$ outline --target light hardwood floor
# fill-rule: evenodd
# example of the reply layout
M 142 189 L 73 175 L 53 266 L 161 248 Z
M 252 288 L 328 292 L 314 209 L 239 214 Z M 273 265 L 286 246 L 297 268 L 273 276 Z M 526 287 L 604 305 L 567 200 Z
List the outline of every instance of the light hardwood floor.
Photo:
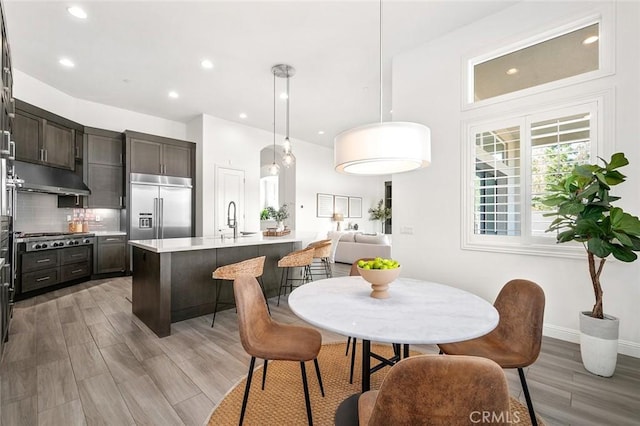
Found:
M 131 313 L 131 278 L 116 278 L 88 282 L 20 302 L 16 306 L 7 345 L 0 365 L 1 383 L 1 417 L 3 425 L 73 425 L 77 424 L 150 425 L 201 425 L 215 405 L 246 374 L 249 358 L 240 345 L 234 309 L 217 315 L 215 327 L 210 327 L 210 315 L 172 324 L 172 336 L 159 339 Z M 640 360 L 620 355 L 615 376 L 607 379 L 591 375 L 582 368 L 577 345 L 545 337 L 539 359 L 526 372 L 536 411 L 551 425 L 640 425 Z M 286 300 L 277 307 L 271 301 L 271 311 L 275 320 L 290 323 L 302 323 L 288 310 Z M 517 373 L 506 370 L 511 393 L 524 402 Z M 324 342 L 343 341 L 345 337 L 322 331 Z M 336 274 L 345 275 L 348 271 L 348 265 L 337 265 Z M 435 353 L 435 346 L 419 346 L 418 350 Z

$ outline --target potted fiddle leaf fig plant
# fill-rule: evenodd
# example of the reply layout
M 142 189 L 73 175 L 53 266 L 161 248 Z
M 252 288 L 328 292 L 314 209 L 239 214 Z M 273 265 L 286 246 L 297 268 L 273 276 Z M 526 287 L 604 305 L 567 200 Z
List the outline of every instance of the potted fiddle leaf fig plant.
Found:
M 544 216 L 556 216 L 546 232 L 557 232 L 557 243 L 576 241 L 582 243 L 586 251 L 588 263 L 588 268 L 595 297 L 595 303 L 592 310 L 580 313 L 580 339 L 582 360 L 586 369 L 595 374 L 608 377 L 614 374 L 617 357 L 619 319 L 603 313 L 603 292 L 600 279 L 605 263 L 610 255 L 622 262 L 634 262 L 637 258 L 636 251 L 640 251 L 640 219 L 612 205 L 621 198 L 610 194 L 611 187 L 624 182 L 626 177 L 617 170 L 629 164 L 623 153 L 615 153 L 608 162 L 602 159 L 603 166 L 596 164 L 579 165 L 556 183 L 548 185 L 548 194 L 539 200 L 545 205 L 556 209 L 554 213 L 548 213 Z

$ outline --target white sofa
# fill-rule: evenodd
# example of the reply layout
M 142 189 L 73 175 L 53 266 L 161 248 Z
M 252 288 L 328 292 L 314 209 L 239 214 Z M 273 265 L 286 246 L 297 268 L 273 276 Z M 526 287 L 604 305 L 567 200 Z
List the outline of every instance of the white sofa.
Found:
M 373 258 L 378 257 L 387 258 L 391 258 L 391 244 L 387 235 L 382 234 L 376 235 L 370 235 L 353 232 L 348 232 L 332 231 L 328 233 L 327 238 L 331 239 L 333 243 L 332 261 L 351 264 L 355 261 L 361 258 Z

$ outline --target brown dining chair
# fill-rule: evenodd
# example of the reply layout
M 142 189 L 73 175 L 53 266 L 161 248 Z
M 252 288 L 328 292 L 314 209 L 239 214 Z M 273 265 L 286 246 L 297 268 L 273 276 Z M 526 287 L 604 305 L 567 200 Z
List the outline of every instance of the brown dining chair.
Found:
M 288 287 L 291 292 L 296 285 L 296 281 L 300 285 L 310 281 L 311 279 L 310 266 L 312 262 L 315 249 L 312 247 L 307 247 L 307 248 L 290 253 L 286 255 L 278 261 L 277 266 L 283 269 L 278 294 L 278 307 L 283 288 L 285 296 Z M 295 278 L 295 268 L 302 268 L 302 278 Z
M 239 424 L 242 425 L 247 404 L 256 357 L 264 359 L 264 364 L 262 382 L 262 389 L 264 389 L 267 370 L 268 360 L 274 360 L 295 361 L 300 363 L 308 421 L 312 426 L 312 414 L 305 365 L 305 361 L 313 360 L 322 396 L 324 397 L 324 391 L 319 367 L 317 359 L 322 343 L 321 335 L 317 330 L 307 327 L 284 324 L 273 321 L 269 315 L 257 281 L 253 276 L 241 276 L 236 278 L 233 285 L 238 315 L 239 329 L 242 346 L 251 358 L 240 416 Z
M 478 423 L 483 420 L 483 413 L 495 414 L 492 422 L 482 422 L 482 424 L 505 425 L 511 424 L 509 417 L 509 396 L 506 378 L 500 366 L 488 359 L 468 356 L 454 356 L 422 355 L 403 359 L 391 368 L 381 385 L 379 391 L 374 390 L 363 393 L 358 399 L 357 409 L 360 426 L 417 425 L 457 425 Z
M 323 275 L 327 278 L 331 278 L 332 274 L 330 259 L 332 247 L 332 242 L 329 238 L 324 240 L 316 241 L 309 244 L 307 247 L 313 247 L 314 251 L 313 260 L 310 266 L 310 270 L 312 281 L 314 271 L 319 273 L 315 275 Z
M 517 368 L 532 424 L 536 426 L 537 422 L 523 369 L 535 362 L 540 352 L 545 302 L 545 296 L 542 288 L 532 281 L 521 279 L 514 279 L 505 284 L 495 300 L 494 305 L 499 314 L 499 322 L 497 327 L 487 335 L 474 339 L 456 343 L 439 344 L 440 352 L 449 355 L 469 355 L 483 357 L 493 360 L 503 368 Z
M 219 302 L 221 291 L 221 281 L 224 280 L 234 281 L 238 276 L 247 275 L 257 278 L 263 293 L 269 312 L 270 310 L 266 294 L 262 280 L 262 278 L 266 256 L 263 256 L 251 259 L 232 264 L 221 266 L 214 270 L 211 277 L 216 280 L 216 295 L 214 307 L 214 312 L 211 326 L 213 328 L 219 305 L 230 306 L 232 307 L 236 305 L 231 302 Z

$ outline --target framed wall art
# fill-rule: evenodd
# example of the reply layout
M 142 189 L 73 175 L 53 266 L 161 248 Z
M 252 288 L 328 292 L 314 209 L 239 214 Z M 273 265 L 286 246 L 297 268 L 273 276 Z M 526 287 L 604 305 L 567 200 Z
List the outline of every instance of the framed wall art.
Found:
M 362 197 L 348 197 L 348 218 L 362 218 Z
M 323 217 L 332 218 L 334 211 L 333 212 L 334 205 L 334 196 L 330 194 L 317 193 L 317 217 Z

